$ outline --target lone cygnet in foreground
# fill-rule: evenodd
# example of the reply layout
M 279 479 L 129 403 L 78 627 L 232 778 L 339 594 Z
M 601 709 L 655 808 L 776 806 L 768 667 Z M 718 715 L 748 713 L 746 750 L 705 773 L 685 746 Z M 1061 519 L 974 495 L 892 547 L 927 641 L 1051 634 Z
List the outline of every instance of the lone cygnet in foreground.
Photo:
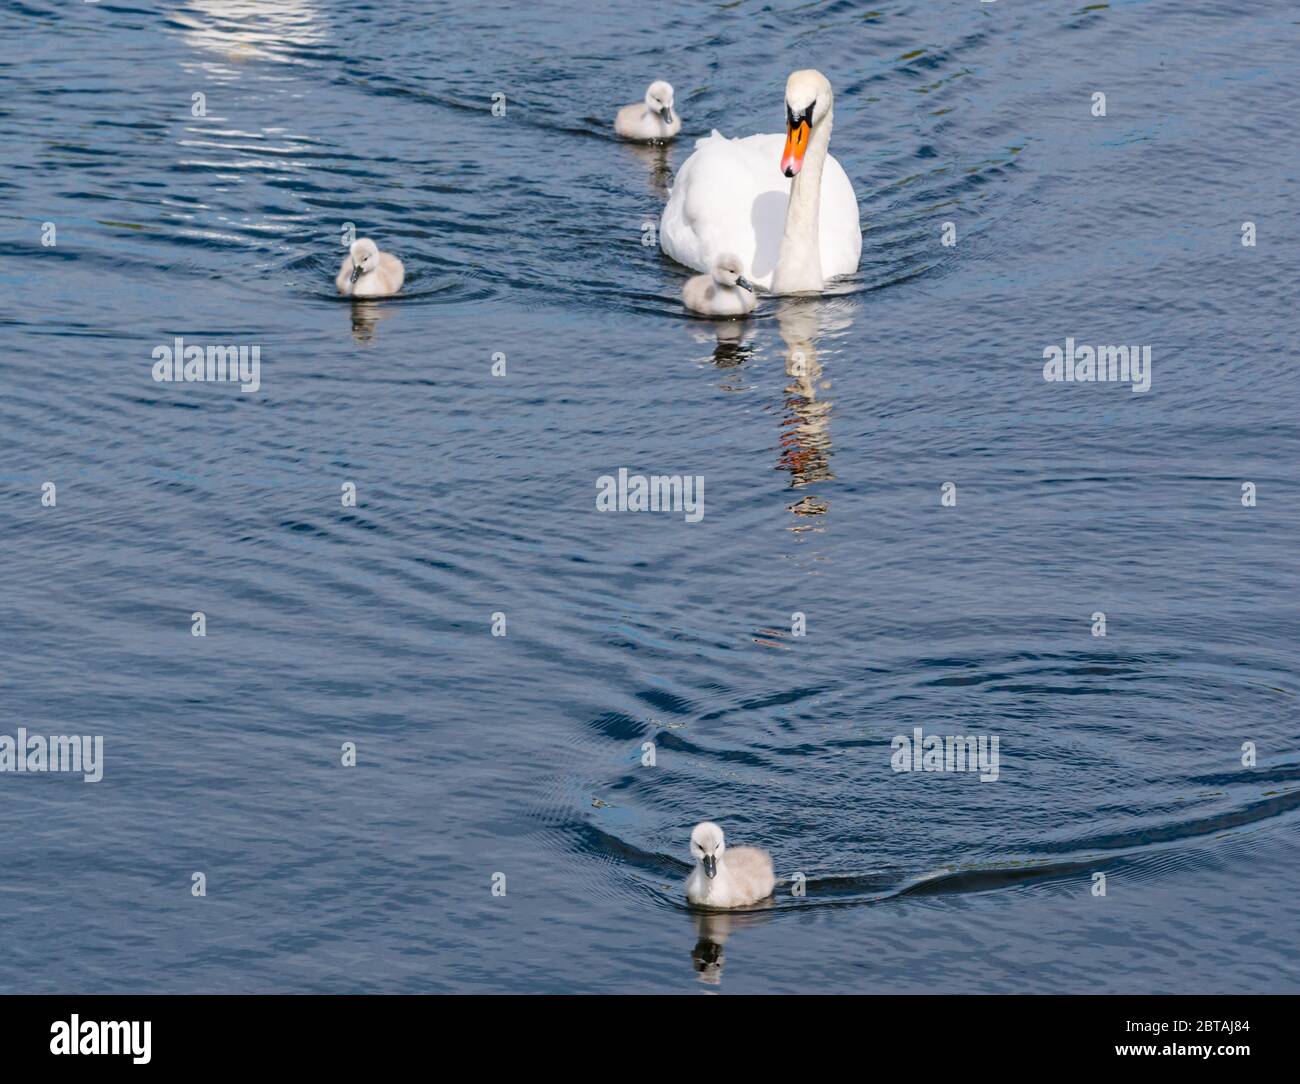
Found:
M 756 903 L 772 895 L 775 883 L 771 858 L 764 850 L 752 847 L 726 848 L 722 829 L 713 822 L 701 822 L 691 833 L 691 853 L 698 863 L 686 881 L 686 896 L 692 904 L 715 908 L 736 908 Z
M 673 113 L 674 90 L 666 81 L 655 81 L 648 87 L 643 103 L 633 103 L 621 108 L 616 116 L 614 127 L 617 134 L 628 139 L 640 141 L 669 140 L 681 130 L 681 118 Z
M 376 297 L 394 294 L 400 290 L 404 280 L 404 269 L 401 261 L 391 254 L 381 252 L 372 240 L 364 238 L 355 241 L 350 247 L 350 254 L 344 260 L 336 280 L 338 291 L 345 296 L 364 297 Z
M 695 276 L 688 280 L 683 289 L 683 301 L 687 308 L 697 313 L 710 316 L 744 316 L 756 307 L 753 284 L 743 276 L 743 264 L 736 255 L 724 253 L 716 257 L 711 274 Z

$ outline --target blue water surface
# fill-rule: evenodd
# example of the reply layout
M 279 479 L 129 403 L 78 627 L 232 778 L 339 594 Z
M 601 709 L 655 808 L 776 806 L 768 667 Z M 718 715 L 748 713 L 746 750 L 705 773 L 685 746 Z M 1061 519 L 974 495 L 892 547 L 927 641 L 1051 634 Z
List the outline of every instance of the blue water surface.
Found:
M 0 773 L 0 990 L 39 992 L 1300 991 L 1300 665 L 1297 116 L 1300 10 L 1282 1 L 668 3 L 16 0 L 0 9 L 0 659 L 1 733 L 102 735 L 105 776 Z M 679 300 L 687 273 L 650 244 L 672 175 L 701 135 L 781 131 L 786 75 L 816 66 L 835 86 L 833 150 L 858 191 L 864 235 L 861 269 L 817 299 L 764 299 L 743 327 L 689 318 Z M 731 917 L 692 914 L 682 897 L 691 825 L 707 817 L 773 855 L 779 884 L 769 907 Z M 154 382 L 154 350 L 175 340 L 258 347 L 261 387 Z M 1044 350 L 1067 342 L 1150 346 L 1152 385 L 1045 382 Z M 619 472 L 703 477 L 705 515 L 596 511 L 597 478 Z M 406 261 L 402 297 L 353 306 L 333 288 L 348 222 Z M 894 771 L 894 737 L 922 734 L 997 737 L 998 775 Z M 612 137 L 612 115 L 656 77 L 672 81 L 685 129 L 669 148 L 632 147 Z

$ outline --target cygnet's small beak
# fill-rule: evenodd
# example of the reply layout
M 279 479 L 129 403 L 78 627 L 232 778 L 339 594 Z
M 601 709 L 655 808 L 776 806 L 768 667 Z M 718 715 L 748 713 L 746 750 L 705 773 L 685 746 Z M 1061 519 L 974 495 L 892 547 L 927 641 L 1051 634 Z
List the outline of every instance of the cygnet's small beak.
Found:
M 664 106 L 660 114 L 666 124 L 671 124 L 673 120 L 672 110 L 671 106 Z
M 702 857 L 702 864 L 707 877 L 711 879 L 715 877 L 717 872 L 716 861 L 716 856 L 712 855 L 706 855 Z
M 358 264 L 354 264 L 350 279 L 350 282 L 354 284 L 356 282 L 363 272 L 362 267 Z
M 738 276 L 736 280 L 737 285 L 746 290 L 754 294 L 755 290 L 753 284 L 748 280 L 742 276 Z

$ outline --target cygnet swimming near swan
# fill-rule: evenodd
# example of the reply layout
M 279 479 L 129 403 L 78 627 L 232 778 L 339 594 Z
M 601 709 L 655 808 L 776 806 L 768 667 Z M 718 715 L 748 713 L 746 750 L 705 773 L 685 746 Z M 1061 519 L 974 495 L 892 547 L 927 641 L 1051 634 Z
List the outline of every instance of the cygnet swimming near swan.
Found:
M 690 840 L 691 852 L 697 863 L 685 884 L 688 901 L 699 906 L 715 908 L 731 908 L 747 906 L 765 899 L 772 894 L 775 884 L 772 861 L 767 852 L 755 847 L 726 847 L 722 829 L 714 822 L 702 822 L 693 829 Z
M 400 260 L 391 254 L 381 252 L 375 243 L 366 237 L 352 242 L 349 254 L 344 260 L 336 280 L 338 291 L 345 296 L 364 297 L 376 297 L 394 294 L 400 289 L 404 280 L 404 269 Z
M 699 314 L 722 317 L 746 315 L 756 307 L 755 287 L 744 276 L 743 263 L 734 254 L 722 253 L 715 260 L 711 274 L 695 276 L 688 280 L 683 289 L 683 301 L 687 308 Z
M 652 83 L 648 88 L 643 102 L 630 104 L 621 108 L 616 116 L 614 127 L 617 134 L 627 139 L 639 141 L 660 141 L 672 139 L 681 129 L 681 117 L 673 112 L 674 92 L 670 83 L 660 80 Z

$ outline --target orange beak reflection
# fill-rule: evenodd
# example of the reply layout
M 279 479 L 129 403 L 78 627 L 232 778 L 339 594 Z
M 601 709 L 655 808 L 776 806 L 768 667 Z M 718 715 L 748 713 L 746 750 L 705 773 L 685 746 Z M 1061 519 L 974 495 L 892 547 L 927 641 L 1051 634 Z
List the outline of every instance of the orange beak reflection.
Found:
M 785 176 L 793 178 L 801 169 L 809 138 L 810 126 L 807 120 L 801 119 L 796 122 L 787 124 L 787 136 L 781 161 L 781 169 Z

